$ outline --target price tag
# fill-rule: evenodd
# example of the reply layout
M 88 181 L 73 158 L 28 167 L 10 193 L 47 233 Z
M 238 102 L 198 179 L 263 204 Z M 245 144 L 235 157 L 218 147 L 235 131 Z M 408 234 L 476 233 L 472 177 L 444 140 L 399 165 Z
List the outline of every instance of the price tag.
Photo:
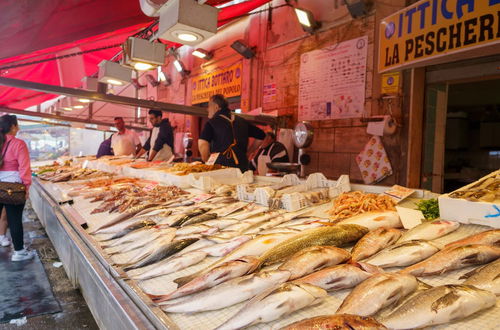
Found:
M 417 226 L 418 225 L 420 225 L 425 218 L 423 214 L 420 210 L 416 210 L 398 206 L 396 206 L 396 209 L 398 214 L 405 229 L 411 229 Z
M 214 165 L 219 155 L 219 153 L 212 153 L 206 163 L 208 165 Z
M 85 169 L 88 167 L 89 161 L 90 160 L 85 160 L 82 165 L 82 168 Z
M 81 151 L 80 150 L 79 155 L 78 157 L 82 157 L 83 155 L 83 151 Z
M 408 197 L 415 192 L 415 190 L 397 185 L 395 185 L 388 190 L 384 192 L 384 194 L 390 197 L 395 201 L 393 202 L 399 203 L 403 200 Z

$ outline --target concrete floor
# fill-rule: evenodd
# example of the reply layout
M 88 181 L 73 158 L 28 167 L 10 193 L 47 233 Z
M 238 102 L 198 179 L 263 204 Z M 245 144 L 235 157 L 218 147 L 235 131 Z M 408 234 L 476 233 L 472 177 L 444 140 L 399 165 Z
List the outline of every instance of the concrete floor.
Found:
M 37 250 L 48 277 L 50 283 L 55 297 L 61 306 L 62 312 L 53 314 L 42 315 L 28 318 L 26 324 L 21 326 L 6 324 L 0 324 L 0 329 L 14 329 L 18 330 L 29 329 L 98 329 L 97 325 L 87 306 L 85 301 L 79 290 L 74 288 L 67 276 L 63 267 L 57 268 L 52 264 L 59 261 L 58 256 L 46 234 L 36 215 L 29 205 L 26 206 L 23 220 L 25 233 L 25 242 L 28 246 L 31 241 L 31 248 Z

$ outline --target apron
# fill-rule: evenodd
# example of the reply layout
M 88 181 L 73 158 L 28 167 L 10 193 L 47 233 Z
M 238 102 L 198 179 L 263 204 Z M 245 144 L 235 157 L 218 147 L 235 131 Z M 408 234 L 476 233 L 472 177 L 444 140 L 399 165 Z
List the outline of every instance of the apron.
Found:
M 171 148 L 168 144 L 164 144 L 162 148 L 157 153 L 153 160 L 154 161 L 168 161 L 171 157 L 172 159 L 173 153 Z M 153 127 L 151 135 L 150 146 L 154 146 L 156 141 L 158 137 L 160 128 L 158 127 Z
M 266 154 L 262 153 L 259 156 L 257 160 L 257 167 L 258 175 L 263 176 L 267 174 L 269 170 L 266 163 L 270 163 L 272 161 L 270 155 L 272 150 L 274 146 L 274 142 L 272 146 L 271 146 Z
M 225 157 L 228 159 L 232 159 L 237 167 L 239 165 L 239 161 L 237 156 L 234 150 L 233 149 L 237 144 L 236 136 L 233 123 L 234 123 L 234 118 L 229 118 L 223 115 L 219 115 L 223 118 L 230 122 L 233 136 L 233 141 L 224 152 L 219 156 Z

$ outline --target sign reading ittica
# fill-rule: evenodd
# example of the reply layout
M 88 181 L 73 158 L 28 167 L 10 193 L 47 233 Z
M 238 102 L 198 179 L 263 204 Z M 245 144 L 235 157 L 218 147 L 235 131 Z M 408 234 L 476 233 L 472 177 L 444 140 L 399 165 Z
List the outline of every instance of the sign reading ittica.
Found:
M 210 73 L 198 76 L 192 79 L 191 92 L 192 90 L 192 104 L 197 104 L 205 102 L 208 102 L 211 96 L 217 94 L 223 94 L 226 98 L 231 97 L 240 96 L 242 87 L 242 62 L 238 63 L 226 68 L 214 71 Z
M 409 66 L 419 62 L 470 49 L 500 43 L 500 0 L 422 0 L 384 19 L 380 25 L 379 72 L 383 72 Z

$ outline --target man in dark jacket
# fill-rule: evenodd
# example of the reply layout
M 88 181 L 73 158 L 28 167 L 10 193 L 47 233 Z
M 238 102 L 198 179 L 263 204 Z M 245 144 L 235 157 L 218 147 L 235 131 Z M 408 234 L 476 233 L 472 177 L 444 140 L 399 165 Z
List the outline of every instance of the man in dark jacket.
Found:
M 162 111 L 150 109 L 148 113 L 150 122 L 153 126 L 150 136 L 139 152 L 136 157 L 138 158 L 148 151 L 149 151 L 148 157 L 148 161 L 158 160 L 167 161 L 173 156 L 174 140 L 173 130 L 168 118 L 162 119 Z

